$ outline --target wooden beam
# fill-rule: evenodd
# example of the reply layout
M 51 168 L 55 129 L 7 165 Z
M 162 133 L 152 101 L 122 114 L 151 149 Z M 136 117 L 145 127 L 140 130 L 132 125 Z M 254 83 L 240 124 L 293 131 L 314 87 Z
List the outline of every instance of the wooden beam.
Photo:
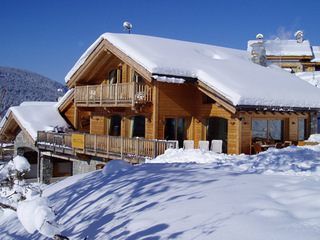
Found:
M 198 89 L 199 90 L 210 97 L 227 110 L 231 113 L 236 113 L 236 111 L 235 107 L 230 100 L 226 98 L 219 93 L 218 93 L 208 86 L 202 82 L 200 81 L 198 81 L 196 85 Z

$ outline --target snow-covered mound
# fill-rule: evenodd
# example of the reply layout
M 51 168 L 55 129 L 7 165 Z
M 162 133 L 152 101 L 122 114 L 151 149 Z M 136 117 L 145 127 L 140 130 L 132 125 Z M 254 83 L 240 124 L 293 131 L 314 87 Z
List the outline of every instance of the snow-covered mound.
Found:
M 71 177 L 51 185 L 44 190 L 43 196 L 48 198 L 57 216 L 56 220 L 61 227 L 61 234 L 73 239 L 107 239 L 202 239 L 233 240 L 237 239 L 256 240 L 282 239 L 313 240 L 319 239 L 320 231 L 320 204 L 319 200 L 320 188 L 320 173 L 318 169 L 320 157 L 320 146 L 291 147 L 283 149 L 272 149 L 254 156 L 217 154 L 199 150 L 170 150 L 150 163 L 129 167 L 120 161 L 109 162 L 106 169 Z M 49 239 L 37 233 L 29 234 L 21 225 L 15 212 L 7 211 L 0 213 L 0 239 Z

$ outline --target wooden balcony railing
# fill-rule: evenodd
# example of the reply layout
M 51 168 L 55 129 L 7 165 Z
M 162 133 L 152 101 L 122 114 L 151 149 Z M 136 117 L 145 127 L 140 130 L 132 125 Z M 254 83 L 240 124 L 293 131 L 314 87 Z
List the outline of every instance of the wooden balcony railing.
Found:
M 137 104 L 149 103 L 152 102 L 152 90 L 149 86 L 144 83 L 137 83 L 133 82 L 131 83 L 127 83 L 107 84 L 97 85 L 77 86 L 75 89 L 75 104 L 79 106 L 131 106 L 133 107 Z
M 164 153 L 167 148 L 178 148 L 178 141 L 154 140 L 148 140 L 140 138 L 131 138 L 111 136 L 90 134 L 76 133 L 72 134 L 68 133 L 55 133 L 39 131 L 37 143 L 39 149 L 63 154 L 76 155 L 77 153 L 108 158 L 119 158 L 127 160 L 138 160 L 135 162 L 143 161 L 146 159 L 152 159 Z M 83 145 L 80 147 L 75 144 L 73 136 L 74 135 L 82 137 L 83 141 Z

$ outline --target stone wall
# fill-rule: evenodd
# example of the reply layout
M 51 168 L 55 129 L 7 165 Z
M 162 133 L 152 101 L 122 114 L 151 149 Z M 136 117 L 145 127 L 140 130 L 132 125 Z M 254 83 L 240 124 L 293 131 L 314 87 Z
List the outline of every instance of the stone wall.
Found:
M 40 182 L 46 184 L 50 184 L 50 179 L 52 178 L 53 172 L 53 166 L 52 162 L 51 157 L 47 156 L 42 156 L 40 160 Z
M 97 170 L 97 165 L 101 164 L 105 164 L 106 162 L 102 160 L 104 159 L 94 158 L 96 159 L 86 160 L 81 160 L 73 162 L 73 175 L 75 175 L 90 172 Z
M 18 155 L 22 155 L 25 153 L 23 152 L 25 148 L 29 148 L 36 152 L 38 152 L 38 148 L 36 148 L 30 139 L 24 132 L 25 131 L 19 130 L 21 131 L 17 134 L 14 145 L 14 157 Z

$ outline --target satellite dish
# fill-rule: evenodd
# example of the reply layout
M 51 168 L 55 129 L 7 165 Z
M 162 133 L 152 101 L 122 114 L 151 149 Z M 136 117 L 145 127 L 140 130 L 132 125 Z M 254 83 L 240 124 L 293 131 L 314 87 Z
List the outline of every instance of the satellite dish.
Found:
M 132 24 L 129 22 L 124 22 L 123 25 L 129 33 L 130 35 L 130 29 L 132 28 Z

